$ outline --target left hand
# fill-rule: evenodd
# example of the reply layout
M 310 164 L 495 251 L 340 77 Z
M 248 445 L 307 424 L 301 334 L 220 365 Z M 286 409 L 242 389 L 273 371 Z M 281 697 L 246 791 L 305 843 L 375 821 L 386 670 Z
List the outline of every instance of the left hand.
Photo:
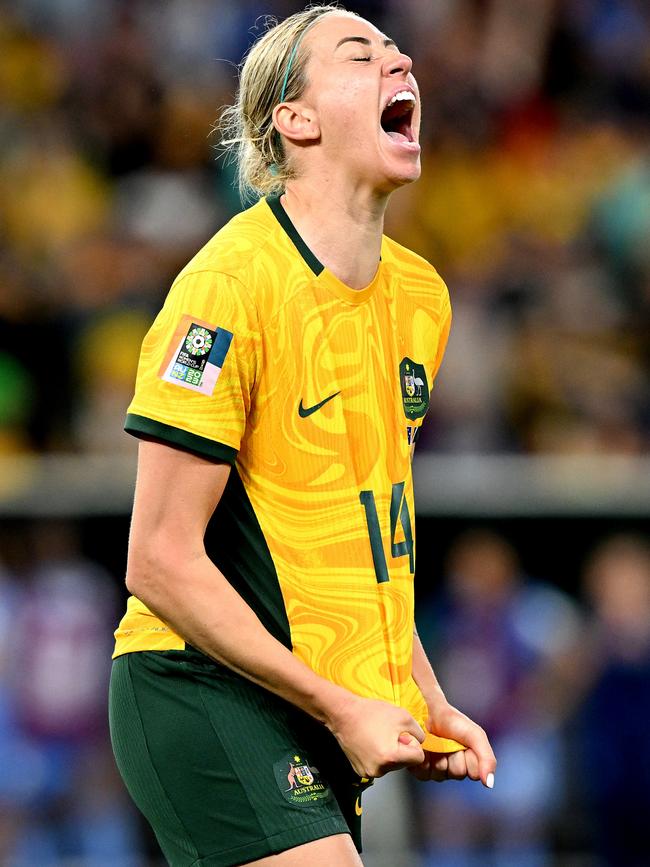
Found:
M 485 731 L 464 714 L 449 704 L 441 693 L 433 699 L 427 701 L 429 713 L 427 728 L 438 736 L 453 739 L 465 745 L 467 749 L 452 753 L 432 753 L 425 750 L 425 759 L 420 765 L 408 767 L 409 772 L 418 779 L 423 781 L 432 780 L 440 782 L 449 779 L 459 780 L 468 777 L 473 780 L 481 780 L 486 787 L 492 788 L 494 784 L 494 775 L 497 762 Z

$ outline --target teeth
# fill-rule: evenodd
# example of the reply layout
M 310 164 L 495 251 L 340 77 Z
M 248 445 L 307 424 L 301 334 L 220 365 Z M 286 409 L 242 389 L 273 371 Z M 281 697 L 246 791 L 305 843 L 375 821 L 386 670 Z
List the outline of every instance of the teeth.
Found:
M 415 99 L 412 93 L 409 91 L 404 90 L 397 93 L 391 99 L 386 107 L 389 107 L 398 101 L 410 101 L 415 103 Z

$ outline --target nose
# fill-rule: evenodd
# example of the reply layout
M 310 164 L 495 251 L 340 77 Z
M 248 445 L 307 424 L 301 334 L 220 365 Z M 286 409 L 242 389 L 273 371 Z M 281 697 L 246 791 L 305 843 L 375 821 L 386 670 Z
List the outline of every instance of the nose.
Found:
M 398 53 L 392 52 L 386 58 L 384 62 L 384 75 L 390 76 L 399 75 L 406 77 L 412 70 L 413 62 L 409 56 L 403 53 Z

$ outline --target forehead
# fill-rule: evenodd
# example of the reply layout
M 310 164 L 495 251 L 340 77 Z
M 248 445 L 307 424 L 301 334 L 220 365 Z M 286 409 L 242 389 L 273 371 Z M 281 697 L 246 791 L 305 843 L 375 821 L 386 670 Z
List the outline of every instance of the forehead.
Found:
M 381 31 L 368 21 L 350 13 L 339 11 L 325 14 L 317 23 L 313 25 L 305 36 L 305 46 L 313 57 L 326 58 L 334 53 L 340 40 L 350 37 L 362 37 L 370 40 L 373 45 L 383 46 L 386 37 Z

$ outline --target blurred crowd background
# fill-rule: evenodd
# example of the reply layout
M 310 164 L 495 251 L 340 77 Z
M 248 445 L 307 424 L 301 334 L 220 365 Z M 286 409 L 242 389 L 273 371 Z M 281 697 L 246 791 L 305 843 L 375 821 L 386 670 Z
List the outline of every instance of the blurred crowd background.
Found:
M 366 0 L 346 4 L 378 24 L 412 57 L 423 100 L 423 178 L 393 197 L 386 232 L 432 261 L 450 286 L 454 311 L 452 337 L 419 449 L 443 454 L 648 455 L 650 434 L 650 5 L 643 0 Z M 130 398 L 140 342 L 179 268 L 239 207 L 232 168 L 219 162 L 212 128 L 220 107 L 232 99 L 237 64 L 269 13 L 282 17 L 305 5 L 288 0 L 0 0 L 0 455 L 133 453 L 135 443 L 121 431 Z M 546 867 L 648 867 L 650 856 L 646 825 L 650 809 L 650 552 L 648 534 L 596 532 L 579 568 L 562 582 L 522 562 L 518 539 L 497 525 L 457 532 L 435 558 L 418 560 L 420 630 L 450 699 L 485 723 L 501 760 L 493 793 L 465 783 L 425 787 L 401 775 L 368 794 L 368 867 Z M 113 631 L 123 604 L 121 554 L 102 558 L 90 544 L 82 521 L 11 521 L 0 531 L 0 867 L 146 867 L 159 864 L 156 848 L 122 790 L 108 747 L 104 706 Z M 127 519 L 104 526 L 105 547 L 124 551 Z M 568 526 L 553 543 L 559 568 L 572 534 Z M 401 804 L 405 820 L 384 837 Z
M 365 867 L 646 867 L 650 863 L 647 828 L 650 811 L 650 752 L 647 733 L 650 716 L 650 543 L 639 534 L 617 533 L 593 546 L 570 594 L 559 588 L 552 575 L 529 574 L 523 567 L 516 543 L 494 528 L 474 527 L 455 534 L 434 581 L 427 560 L 419 561 L 418 629 L 449 699 L 486 727 L 500 762 L 492 792 L 471 781 L 424 785 L 401 771 L 376 782 L 365 796 Z M 128 799 L 114 766 L 107 733 L 106 696 L 114 628 L 123 608 L 120 578 L 84 552 L 84 528 L 71 521 L 37 521 L 0 533 L 0 863 L 4 867 L 163 867 L 158 848 Z M 109 545 L 123 546 L 129 526 L 126 519 L 106 531 Z M 427 529 L 440 534 L 435 520 Z
M 434 262 L 452 289 L 456 321 L 425 445 L 456 452 L 642 452 L 648 449 L 650 422 L 648 375 L 650 300 L 650 59 L 650 9 L 644 0 L 371 0 L 349 5 L 372 18 L 413 56 L 424 108 L 422 181 L 394 197 L 387 231 Z M 232 186 L 232 170 L 217 162 L 217 137 L 209 134 L 221 106 L 231 101 L 238 60 L 260 30 L 257 17 L 271 11 L 280 16 L 302 7 L 299 2 L 250 0 L 8 0 L 0 5 L 0 450 L 117 450 L 130 447 L 119 422 L 130 396 L 140 340 L 178 269 L 240 205 Z

